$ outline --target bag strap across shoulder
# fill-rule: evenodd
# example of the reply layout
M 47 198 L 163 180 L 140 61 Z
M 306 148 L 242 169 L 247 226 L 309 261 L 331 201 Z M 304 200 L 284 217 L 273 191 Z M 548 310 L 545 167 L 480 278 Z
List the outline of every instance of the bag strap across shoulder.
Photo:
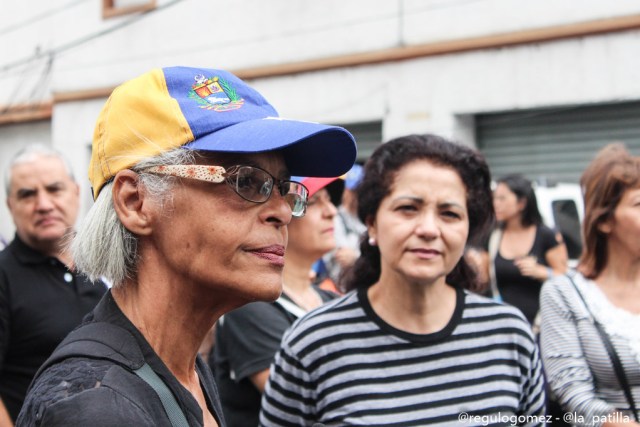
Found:
M 495 266 L 495 259 L 497 255 L 502 237 L 503 232 L 501 228 L 497 228 L 492 231 L 490 236 L 488 244 L 489 264 L 489 268 L 490 284 L 491 288 L 492 296 L 496 301 L 502 302 L 502 298 L 499 291 L 497 284 L 497 280 Z
M 592 313 L 585 299 L 575 283 L 571 275 L 566 274 L 567 277 L 577 293 L 590 316 L 596 329 L 598 332 L 604 344 L 613 365 L 614 370 L 636 421 L 638 422 L 639 420 L 638 414 L 628 381 L 619 357 L 608 335 L 603 326 Z
M 188 422 L 175 397 L 168 387 L 151 367 L 146 363 L 138 369 L 133 371 L 134 373 L 152 387 L 158 396 L 173 427 L 189 427 Z
M 307 312 L 303 309 L 292 302 L 280 296 L 275 302 L 285 310 L 297 318 L 304 316 Z

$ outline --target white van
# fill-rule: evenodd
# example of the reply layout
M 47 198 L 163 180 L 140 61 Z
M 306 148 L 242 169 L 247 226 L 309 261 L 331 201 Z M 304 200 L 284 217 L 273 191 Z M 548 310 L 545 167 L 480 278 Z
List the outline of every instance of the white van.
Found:
M 577 263 L 582 249 L 581 226 L 583 220 L 584 210 L 584 204 L 581 190 L 579 184 L 561 183 L 546 185 L 540 184 L 534 182 L 534 189 L 536 196 L 539 210 L 543 218 L 544 223 L 551 228 L 560 231 L 567 246 L 569 257 L 569 266 L 574 268 Z

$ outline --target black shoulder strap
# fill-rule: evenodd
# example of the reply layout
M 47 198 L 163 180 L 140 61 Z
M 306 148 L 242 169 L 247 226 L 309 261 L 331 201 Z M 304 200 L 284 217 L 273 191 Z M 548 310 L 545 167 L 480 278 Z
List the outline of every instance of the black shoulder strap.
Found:
M 590 316 L 603 342 L 611 360 L 618 380 L 622 388 L 636 421 L 639 421 L 638 414 L 635 404 L 625 372 L 619 357 L 609 337 L 602 324 L 594 316 L 588 306 L 585 299 L 570 275 L 566 273 L 566 275 L 573 286 Z
M 67 335 L 52 354 L 39 369 L 34 378 L 34 382 L 45 369 L 66 359 L 74 357 L 108 360 L 118 364 L 131 371 L 138 369 L 145 363 L 144 358 L 135 339 L 131 333 L 121 327 L 105 322 L 92 322 L 80 326 Z
M 175 397 L 168 387 L 145 361 L 141 351 L 133 335 L 125 329 L 109 323 L 101 322 L 94 322 L 82 325 L 74 330 L 64 339 L 51 356 L 39 369 L 31 384 L 49 367 L 66 359 L 74 357 L 108 360 L 121 366 L 135 374 L 151 386 L 159 397 L 172 426 L 177 427 L 189 427 L 188 422 Z

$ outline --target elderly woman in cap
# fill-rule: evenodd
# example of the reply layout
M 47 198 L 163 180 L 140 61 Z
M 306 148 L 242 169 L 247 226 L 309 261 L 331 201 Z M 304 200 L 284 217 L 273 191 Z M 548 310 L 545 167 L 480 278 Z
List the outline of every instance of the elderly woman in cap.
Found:
M 28 395 L 17 425 L 65 425 L 206 426 L 225 425 L 212 375 L 197 353 L 200 342 L 222 314 L 252 301 L 273 301 L 281 294 L 288 222 L 305 214 L 308 192 L 304 185 L 291 179 L 290 175 L 335 176 L 347 172 L 356 157 L 353 137 L 342 128 L 282 119 L 261 95 L 232 74 L 219 70 L 176 67 L 154 70 L 116 88 L 99 117 L 94 136 L 90 176 L 96 202 L 82 224 L 72 246 L 77 268 L 91 277 L 107 277 L 114 285 L 80 328 L 71 333 L 41 369 Z
M 246 305 L 225 315 L 218 325 L 214 355 L 214 371 L 220 391 L 223 410 L 229 427 L 254 427 L 258 425 L 261 395 L 264 389 L 275 353 L 279 350 L 282 336 L 295 320 L 338 295 L 312 285 L 310 274 L 313 263 L 320 257 L 335 247 L 334 222 L 336 211 L 326 187 L 331 185 L 335 178 L 293 178 L 302 182 L 309 191 L 308 209 L 304 217 L 293 219 L 289 226 L 289 238 L 283 274 L 283 294 L 276 302 L 257 302 Z

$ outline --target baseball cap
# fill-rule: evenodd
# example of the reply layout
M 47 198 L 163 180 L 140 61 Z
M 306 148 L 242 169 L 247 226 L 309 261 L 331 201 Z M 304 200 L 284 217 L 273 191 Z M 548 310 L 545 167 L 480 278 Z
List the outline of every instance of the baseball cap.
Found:
M 356 145 L 353 136 L 341 127 L 303 121 L 281 118 L 275 109 L 261 94 L 230 72 L 215 69 L 183 67 L 171 67 L 152 70 L 115 88 L 99 115 L 94 132 L 92 154 L 89 170 L 89 177 L 95 198 L 106 183 L 114 177 L 118 171 L 132 167 L 143 158 L 151 157 L 181 146 L 187 149 L 218 152 L 253 153 L 281 150 L 290 174 L 314 177 L 333 177 L 346 173 L 356 159 Z
M 351 168 L 344 176 L 345 183 L 345 187 L 350 190 L 353 190 L 359 183 L 362 177 L 363 173 L 363 167 L 356 163 Z
M 335 181 L 341 177 L 310 177 L 296 176 L 292 176 L 290 180 L 302 183 L 308 189 L 309 193 L 308 197 L 311 198 L 316 192 L 330 184 Z

